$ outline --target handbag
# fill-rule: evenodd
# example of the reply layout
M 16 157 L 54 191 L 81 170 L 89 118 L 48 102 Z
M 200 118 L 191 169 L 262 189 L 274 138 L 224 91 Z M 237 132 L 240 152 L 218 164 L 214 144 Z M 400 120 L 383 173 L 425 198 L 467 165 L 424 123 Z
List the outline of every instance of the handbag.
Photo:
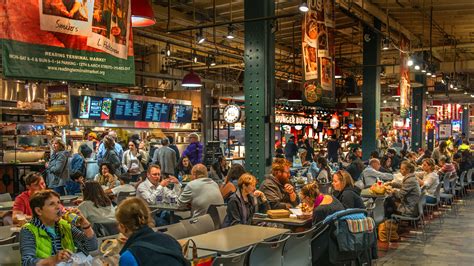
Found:
M 378 227 L 378 236 L 380 241 L 383 242 L 388 242 L 388 236 L 390 229 L 391 231 L 390 241 L 396 241 L 400 238 L 397 232 L 398 228 L 398 224 L 393 222 L 389 220 L 384 221 L 386 222 L 381 223 Z
M 191 260 L 191 265 L 194 266 L 211 266 L 214 258 L 213 256 L 210 256 L 202 258 L 198 258 L 197 247 L 195 243 L 192 239 L 188 239 L 182 246 L 182 251 L 184 256 L 188 258 L 187 254 L 189 254 L 189 248 L 191 248 L 192 256 Z

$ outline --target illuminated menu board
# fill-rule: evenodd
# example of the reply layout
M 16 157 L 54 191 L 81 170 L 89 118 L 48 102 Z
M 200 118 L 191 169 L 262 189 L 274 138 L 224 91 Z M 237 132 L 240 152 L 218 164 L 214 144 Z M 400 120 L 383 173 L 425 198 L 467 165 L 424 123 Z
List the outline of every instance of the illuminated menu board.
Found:
M 142 102 L 140 101 L 124 99 L 116 99 L 115 101 L 114 112 L 114 119 L 117 120 L 128 120 L 137 121 L 142 120 Z
M 90 96 L 81 96 L 80 100 L 78 117 L 81 119 L 104 120 L 110 119 L 110 114 L 112 103 L 112 98 L 106 98 Z
M 169 115 L 170 105 L 165 103 L 155 102 L 145 102 L 145 106 L 144 119 L 145 121 L 156 122 L 169 122 Z
M 192 119 L 192 106 L 190 105 L 183 105 L 175 104 L 177 105 L 173 105 L 173 110 L 171 114 L 171 118 L 170 121 L 174 123 L 190 123 Z

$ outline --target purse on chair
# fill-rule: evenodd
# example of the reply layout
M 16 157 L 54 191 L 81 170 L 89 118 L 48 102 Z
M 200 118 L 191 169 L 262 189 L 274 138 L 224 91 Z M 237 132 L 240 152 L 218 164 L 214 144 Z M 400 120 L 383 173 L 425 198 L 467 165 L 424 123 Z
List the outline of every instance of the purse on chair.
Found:
M 213 256 L 210 256 L 202 258 L 198 258 L 198 256 L 197 247 L 195 243 L 192 239 L 188 239 L 182 246 L 182 250 L 184 257 L 189 259 L 189 250 L 191 247 L 192 257 L 190 261 L 192 266 L 211 266 L 213 262 L 214 258 Z

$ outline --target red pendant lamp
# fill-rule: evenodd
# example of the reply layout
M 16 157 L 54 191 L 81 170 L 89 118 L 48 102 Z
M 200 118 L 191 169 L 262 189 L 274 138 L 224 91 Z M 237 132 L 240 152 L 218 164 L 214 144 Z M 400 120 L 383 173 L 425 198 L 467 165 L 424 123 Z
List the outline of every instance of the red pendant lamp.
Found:
M 132 0 L 131 3 L 131 13 L 132 27 L 146 27 L 154 25 L 156 21 L 153 10 L 150 0 Z
M 202 85 L 200 77 L 191 69 L 191 71 L 183 77 L 182 84 L 183 87 L 190 87 L 194 88 L 201 87 Z

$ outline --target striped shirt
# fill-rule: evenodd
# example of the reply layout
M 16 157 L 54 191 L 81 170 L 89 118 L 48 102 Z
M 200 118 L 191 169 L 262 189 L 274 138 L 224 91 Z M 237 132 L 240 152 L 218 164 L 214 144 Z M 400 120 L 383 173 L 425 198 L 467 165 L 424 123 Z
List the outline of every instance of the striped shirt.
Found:
M 37 264 L 41 259 L 36 257 L 36 242 L 34 234 L 26 228 L 22 228 L 20 232 L 20 250 L 22 258 L 22 266 L 33 266 Z M 88 238 L 85 233 L 73 225 L 71 225 L 71 230 L 74 244 L 78 250 L 88 252 L 93 251 L 98 249 L 98 243 L 95 233 L 92 238 Z M 55 229 L 55 233 L 51 234 L 47 228 L 43 225 L 39 219 L 33 218 L 31 222 L 34 225 L 46 231 L 48 235 L 52 239 L 53 245 L 53 255 L 57 254 L 58 251 L 62 249 L 61 244 L 61 235 L 60 235 L 58 226 L 56 223 Z

